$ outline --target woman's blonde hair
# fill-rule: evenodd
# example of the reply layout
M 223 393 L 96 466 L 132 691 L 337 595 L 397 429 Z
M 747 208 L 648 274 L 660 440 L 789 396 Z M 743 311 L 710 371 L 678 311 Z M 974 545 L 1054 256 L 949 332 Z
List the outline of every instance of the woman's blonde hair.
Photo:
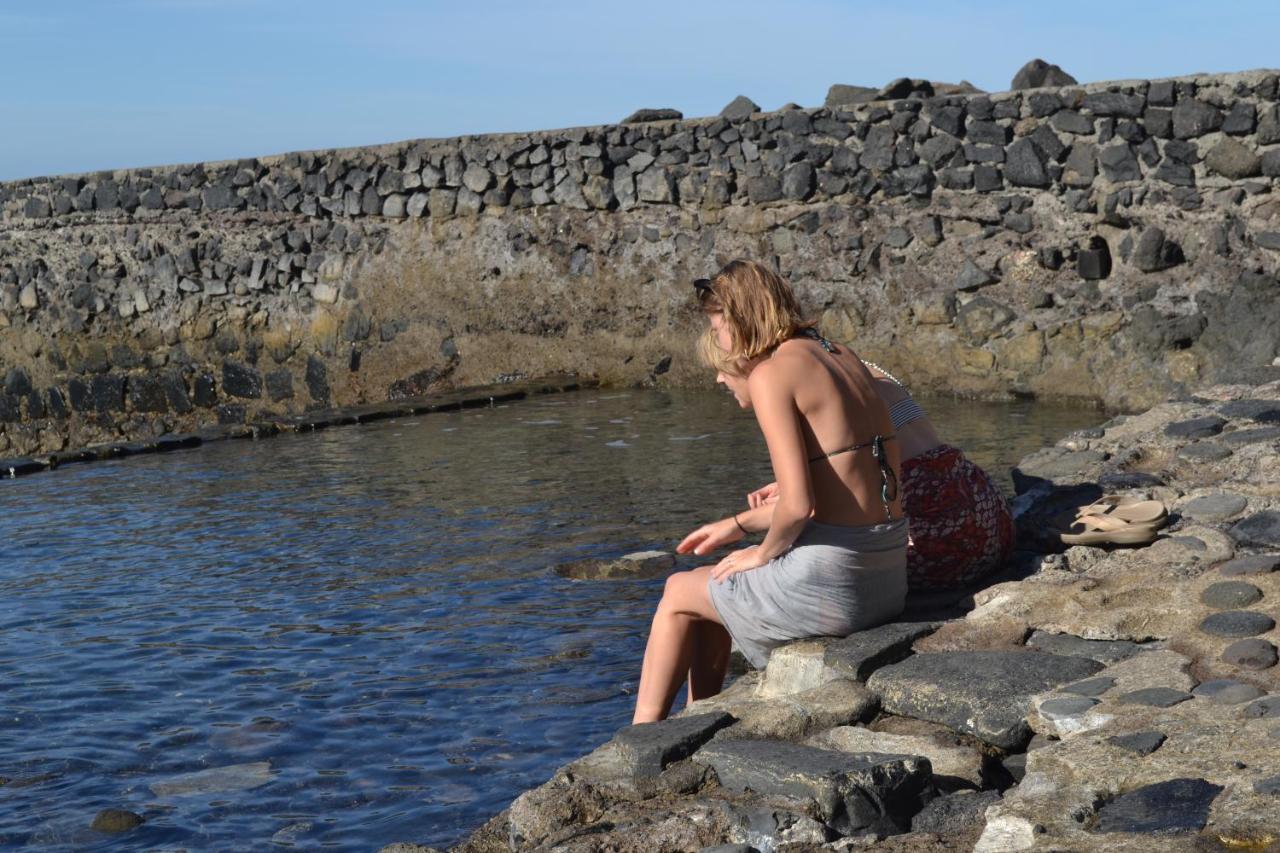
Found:
M 721 348 L 714 330 L 709 329 L 699 340 L 699 355 L 707 365 L 720 372 L 736 376 L 745 376 L 751 361 L 769 353 L 780 344 L 814 324 L 803 317 L 798 300 L 789 284 L 775 271 L 757 262 L 739 259 L 729 262 L 710 279 L 696 282 L 702 310 L 708 314 L 720 313 L 730 333 L 731 347 L 727 350 Z

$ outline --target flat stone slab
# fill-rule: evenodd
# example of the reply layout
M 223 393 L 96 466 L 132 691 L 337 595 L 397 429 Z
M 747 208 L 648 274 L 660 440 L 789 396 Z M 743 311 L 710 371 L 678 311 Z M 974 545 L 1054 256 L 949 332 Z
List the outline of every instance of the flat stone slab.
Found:
M 959 732 L 971 734 L 1001 749 L 1015 749 L 1025 743 L 1030 733 L 1026 720 L 1032 697 L 1094 674 L 1103 667 L 1097 660 L 1029 650 L 991 651 L 979 650 L 919 654 L 875 672 L 866 685 L 881 696 L 883 709 L 891 713 L 939 723 Z
M 1000 793 L 996 791 L 962 791 L 938 797 L 929 802 L 911 821 L 911 831 L 944 834 L 952 834 L 964 832 L 983 823 L 986 809 L 1000 800 Z
M 1257 638 L 1239 640 L 1227 646 L 1220 657 L 1224 662 L 1243 669 L 1258 671 L 1266 669 L 1276 665 L 1278 658 L 1276 646 L 1264 639 Z
M 1280 423 L 1280 401 L 1260 399 L 1241 399 L 1221 404 L 1217 410 L 1226 417 L 1252 420 L 1265 423 Z
M 170 779 L 154 783 L 149 787 L 156 796 L 174 796 L 242 791 L 251 789 L 270 782 L 273 778 L 270 762 L 265 761 L 213 768 L 177 776 Z
M 1166 708 L 1191 699 L 1192 695 L 1183 691 L 1167 687 L 1150 687 L 1128 692 L 1117 697 L 1116 701 L 1122 704 L 1130 704 Z
M 1264 633 L 1275 627 L 1274 619 L 1264 613 L 1244 610 L 1233 610 L 1214 613 L 1202 620 L 1199 627 L 1201 631 L 1215 636 L 1232 638 L 1249 637 Z
M 1280 796 L 1280 774 L 1254 782 L 1253 789 L 1256 793 L 1269 795 Z
M 1207 438 L 1218 434 L 1226 423 L 1224 418 L 1214 415 L 1210 415 L 1167 424 L 1164 429 L 1164 434 L 1169 437 L 1182 438 Z
M 1107 676 L 1102 676 L 1066 685 L 1059 688 L 1059 692 L 1072 694 L 1085 697 L 1095 697 L 1104 693 L 1115 685 L 1115 679 Z
M 735 791 L 750 790 L 763 797 L 778 796 L 794 797 L 815 802 L 826 824 L 847 835 L 884 825 L 888 821 L 906 827 L 917 798 L 928 783 L 931 772 L 930 762 L 922 757 L 871 753 L 849 753 L 771 740 L 714 740 L 697 752 L 694 761 L 713 768 L 723 788 Z
M 1149 731 L 1117 736 L 1107 738 L 1107 742 L 1122 749 L 1144 756 L 1155 752 L 1167 739 L 1165 734 L 1157 731 Z
M 1220 461 L 1233 455 L 1233 451 L 1229 448 L 1213 442 L 1196 442 L 1181 448 L 1177 453 L 1178 457 L 1190 462 L 1199 463 Z
M 619 746 L 618 756 L 636 779 L 658 776 L 667 765 L 690 756 L 717 732 L 736 722 L 730 714 L 721 711 L 702 714 L 671 718 L 657 722 L 631 725 L 618 731 L 614 739 Z
M 1048 720 L 1055 721 L 1079 717 L 1086 713 L 1091 709 L 1099 704 L 1098 700 L 1085 697 L 1065 697 L 1046 700 L 1040 704 L 1038 710 L 1041 716 Z
M 1057 634 L 1035 630 L 1025 642 L 1028 647 L 1053 654 L 1088 658 L 1107 664 L 1114 663 L 1131 657 L 1141 649 L 1137 644 L 1130 641 L 1110 640 L 1088 640 L 1069 634 Z
M 1217 567 L 1220 574 L 1228 576 L 1244 576 L 1270 573 L 1280 569 L 1280 554 L 1266 554 L 1264 555 L 1252 555 L 1237 557 L 1221 564 Z
M 856 633 L 826 645 L 824 663 L 860 681 L 865 681 L 874 671 L 886 665 L 898 662 L 910 654 L 912 643 L 917 639 L 933 632 L 939 625 L 934 622 L 900 622 L 883 625 Z
M 1102 833 L 1124 832 L 1129 833 L 1172 834 L 1201 830 L 1206 823 L 1211 805 L 1223 788 L 1202 779 L 1175 779 L 1139 788 L 1119 796 L 1099 809 L 1095 831 Z
M 1229 532 L 1232 537 L 1243 544 L 1263 548 L 1280 547 L 1280 512 L 1273 510 L 1267 510 L 1254 514 L 1238 522 L 1230 528 Z
M 1263 597 L 1263 593 L 1258 587 L 1246 582 L 1238 581 L 1226 581 L 1212 584 L 1203 591 L 1200 596 L 1200 601 L 1206 605 L 1218 609 L 1233 609 L 1245 607 L 1258 601 Z
M 1186 517 L 1201 521 L 1213 522 L 1226 520 L 1239 514 L 1247 508 L 1248 502 L 1244 496 L 1226 493 L 1219 494 L 1202 496 L 1193 499 L 1183 506 L 1181 513 Z
M 1257 698 L 1264 695 L 1264 691 L 1252 685 L 1228 679 L 1218 679 L 1203 682 L 1191 691 L 1194 696 L 1206 698 L 1217 704 L 1228 705 L 1240 704 Z
M 1235 445 L 1244 445 L 1269 441 L 1280 441 L 1280 427 L 1262 427 L 1258 428 L 1240 430 L 1224 433 L 1219 437 L 1220 441 Z
M 949 732 L 942 736 L 916 735 L 874 731 L 860 726 L 840 726 L 818 734 L 807 741 L 808 745 L 845 752 L 863 754 L 872 753 L 921 756 L 927 758 L 931 765 L 934 783 L 943 786 L 982 787 L 984 780 L 982 754 L 976 745 L 956 743 L 957 738 Z

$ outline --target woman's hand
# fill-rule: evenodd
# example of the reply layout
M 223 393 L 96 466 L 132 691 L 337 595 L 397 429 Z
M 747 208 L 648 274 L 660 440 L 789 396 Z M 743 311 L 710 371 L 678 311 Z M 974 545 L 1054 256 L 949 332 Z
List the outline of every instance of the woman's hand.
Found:
M 690 553 L 697 555 L 703 555 L 744 538 L 745 534 L 732 517 L 707 524 L 700 527 L 685 537 L 676 548 L 677 553 L 683 554 Z
M 754 546 L 735 551 L 723 558 L 711 571 L 711 576 L 716 582 L 721 583 L 727 578 L 733 575 L 760 567 L 767 562 L 763 557 L 759 546 Z
M 748 494 L 747 498 L 749 507 L 753 509 L 767 504 L 774 503 L 778 500 L 779 491 L 777 482 L 772 482 Z

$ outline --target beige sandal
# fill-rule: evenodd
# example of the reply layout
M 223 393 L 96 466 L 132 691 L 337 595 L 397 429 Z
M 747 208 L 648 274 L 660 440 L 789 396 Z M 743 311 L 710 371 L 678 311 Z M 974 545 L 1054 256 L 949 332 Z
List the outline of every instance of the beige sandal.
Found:
M 1092 516 L 1104 516 L 1138 524 L 1150 524 L 1161 526 L 1167 519 L 1167 509 L 1162 501 L 1116 495 L 1105 495 L 1093 504 L 1079 507 L 1076 513 L 1076 519 Z
M 1076 519 L 1060 536 L 1062 543 L 1069 545 L 1143 545 L 1156 540 L 1156 526 L 1150 523 L 1135 523 L 1110 515 L 1090 515 Z

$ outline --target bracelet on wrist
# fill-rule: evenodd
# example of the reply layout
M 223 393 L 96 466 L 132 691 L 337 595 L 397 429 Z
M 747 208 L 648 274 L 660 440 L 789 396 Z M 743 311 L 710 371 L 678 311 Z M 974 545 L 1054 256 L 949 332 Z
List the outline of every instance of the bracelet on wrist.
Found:
M 738 518 L 737 514 L 734 514 L 733 519 L 740 530 L 745 534 L 749 534 L 749 532 L 741 523 Z

